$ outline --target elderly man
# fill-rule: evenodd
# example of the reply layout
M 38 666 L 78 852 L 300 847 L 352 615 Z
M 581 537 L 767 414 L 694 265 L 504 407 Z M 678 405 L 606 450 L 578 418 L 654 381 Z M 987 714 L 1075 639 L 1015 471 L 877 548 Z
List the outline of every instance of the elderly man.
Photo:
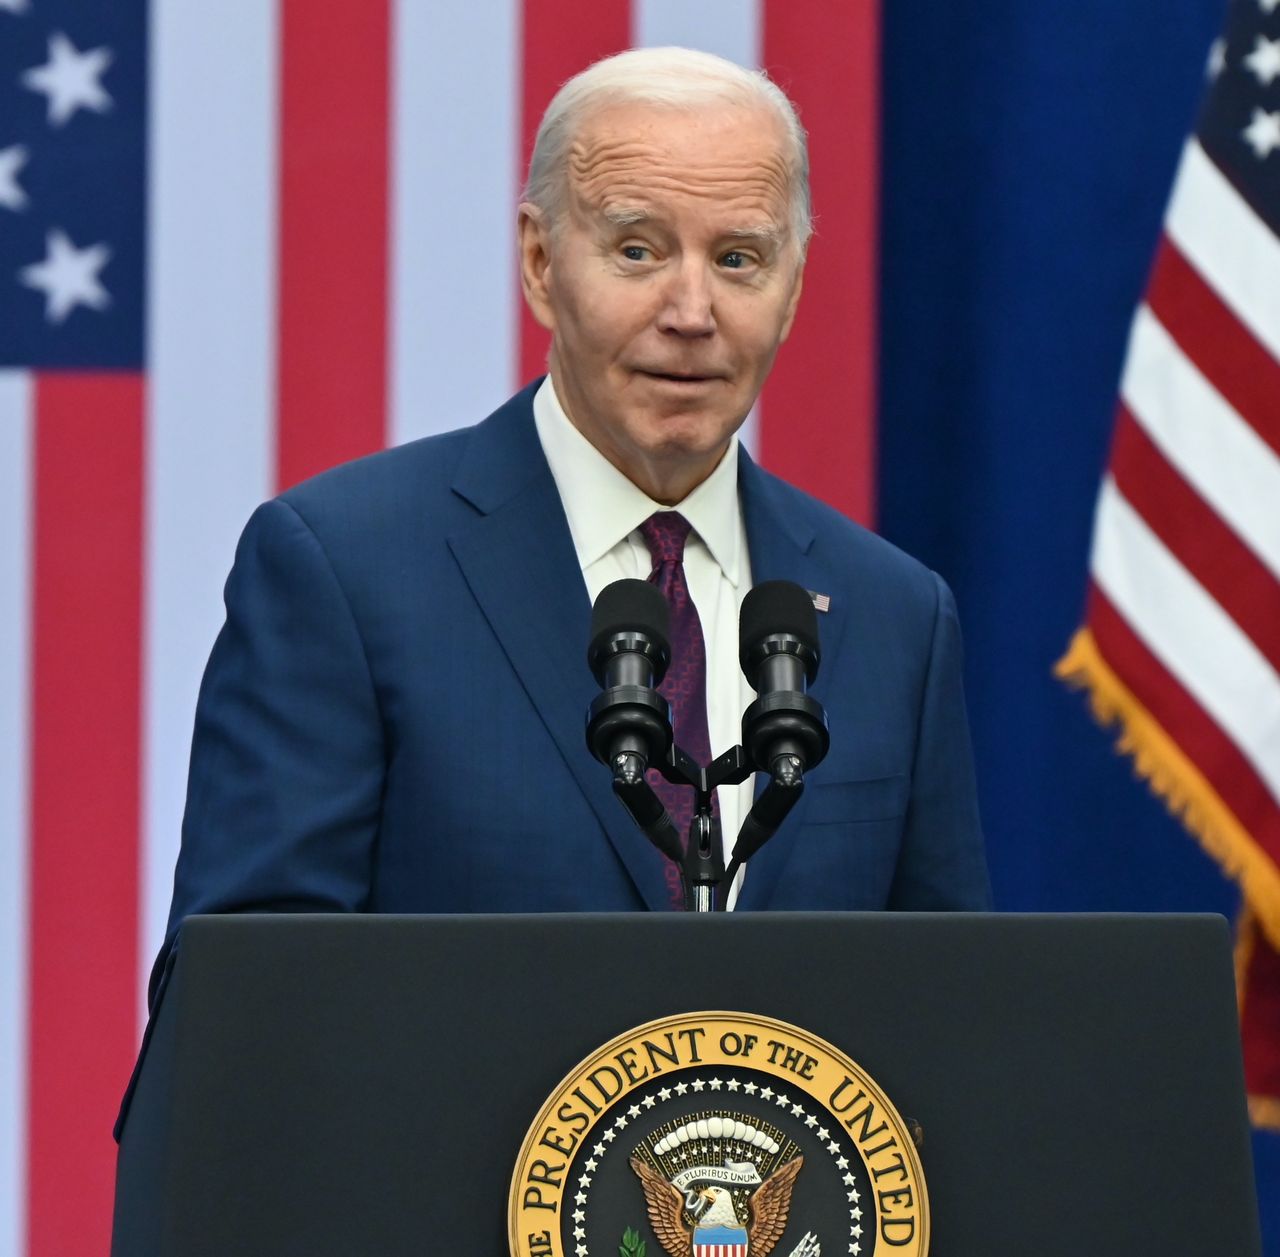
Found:
M 956 614 L 946 586 L 924 567 L 753 464 L 735 439 L 790 328 L 801 292 L 809 218 L 805 137 L 789 101 L 767 78 L 701 53 L 672 49 L 628 52 L 595 65 L 562 87 L 542 121 L 518 225 L 525 299 L 553 336 L 549 372 L 475 427 L 418 442 L 335 469 L 260 507 L 246 528 L 226 590 L 227 616 L 202 685 L 167 950 L 184 916 L 195 912 L 287 909 L 413 912 L 661 909 L 673 905 L 663 861 L 620 807 L 584 743 L 584 710 L 597 689 L 583 661 L 591 601 L 610 580 L 658 572 L 697 612 L 687 649 L 707 676 L 676 735 L 717 754 L 735 742 L 749 690 L 737 664 L 737 609 L 751 584 L 782 577 L 830 597 L 820 625 L 825 658 L 815 692 L 829 711 L 832 750 L 779 834 L 748 865 L 736 896 L 739 909 L 984 908 L 989 898 L 963 704 Z M 750 802 L 751 783 L 720 791 L 719 808 L 730 841 Z

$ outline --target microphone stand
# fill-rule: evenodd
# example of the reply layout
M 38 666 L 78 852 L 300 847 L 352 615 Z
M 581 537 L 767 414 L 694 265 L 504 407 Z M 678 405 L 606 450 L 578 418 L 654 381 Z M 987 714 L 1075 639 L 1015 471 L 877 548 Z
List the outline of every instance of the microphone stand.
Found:
M 687 912 L 715 912 L 726 906 L 719 887 L 731 885 L 738 870 L 777 830 L 803 792 L 804 784 L 800 758 L 789 755 L 778 756 L 771 768 L 769 784 L 755 801 L 739 832 L 727 870 L 724 862 L 721 825 L 712 808 L 712 793 L 719 785 L 738 785 L 763 767 L 755 764 L 741 744 L 733 747 L 704 768 L 672 742 L 666 757 L 652 766 L 669 782 L 694 788 L 697 793 L 687 841 L 682 850 L 675 824 L 644 776 L 643 758 L 634 753 L 619 754 L 614 761 L 613 790 L 633 819 L 663 855 L 680 866 Z

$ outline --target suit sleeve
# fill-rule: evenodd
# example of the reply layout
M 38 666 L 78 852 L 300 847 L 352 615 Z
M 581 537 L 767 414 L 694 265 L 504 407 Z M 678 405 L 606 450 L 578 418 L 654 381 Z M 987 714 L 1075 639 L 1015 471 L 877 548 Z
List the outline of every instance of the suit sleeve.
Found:
M 935 574 L 937 604 L 920 714 L 902 847 L 890 894 L 889 907 L 901 910 L 988 910 L 991 906 L 991 893 L 978 807 L 971 745 L 963 689 L 961 636 L 954 599 L 947 585 Z
M 383 732 L 373 683 L 353 612 L 318 538 L 290 505 L 278 499 L 258 508 L 243 533 L 225 592 L 226 618 L 209 660 L 198 700 L 181 846 L 166 942 L 152 975 L 152 995 L 182 919 L 194 913 L 287 910 L 331 911 L 358 910 L 367 904 L 385 764 Z

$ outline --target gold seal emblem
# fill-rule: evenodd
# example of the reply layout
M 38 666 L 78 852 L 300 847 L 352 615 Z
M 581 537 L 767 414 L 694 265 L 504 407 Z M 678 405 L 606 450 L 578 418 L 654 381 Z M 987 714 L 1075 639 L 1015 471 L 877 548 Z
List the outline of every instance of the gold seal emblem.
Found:
M 543 1105 L 524 1139 L 512 1178 L 507 1217 L 512 1257 L 882 1257 L 925 1257 L 929 1239 L 928 1201 L 916 1147 L 906 1124 L 878 1085 L 849 1056 L 805 1029 L 751 1013 L 695 1012 L 655 1020 L 616 1037 L 574 1068 Z

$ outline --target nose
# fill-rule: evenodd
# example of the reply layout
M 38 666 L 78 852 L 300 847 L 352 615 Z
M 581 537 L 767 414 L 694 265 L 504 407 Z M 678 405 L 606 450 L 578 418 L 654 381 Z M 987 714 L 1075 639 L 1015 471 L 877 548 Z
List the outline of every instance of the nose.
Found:
M 711 278 L 701 260 L 689 256 L 670 275 L 659 319 L 659 330 L 686 337 L 702 337 L 711 335 L 716 329 L 712 303 Z

